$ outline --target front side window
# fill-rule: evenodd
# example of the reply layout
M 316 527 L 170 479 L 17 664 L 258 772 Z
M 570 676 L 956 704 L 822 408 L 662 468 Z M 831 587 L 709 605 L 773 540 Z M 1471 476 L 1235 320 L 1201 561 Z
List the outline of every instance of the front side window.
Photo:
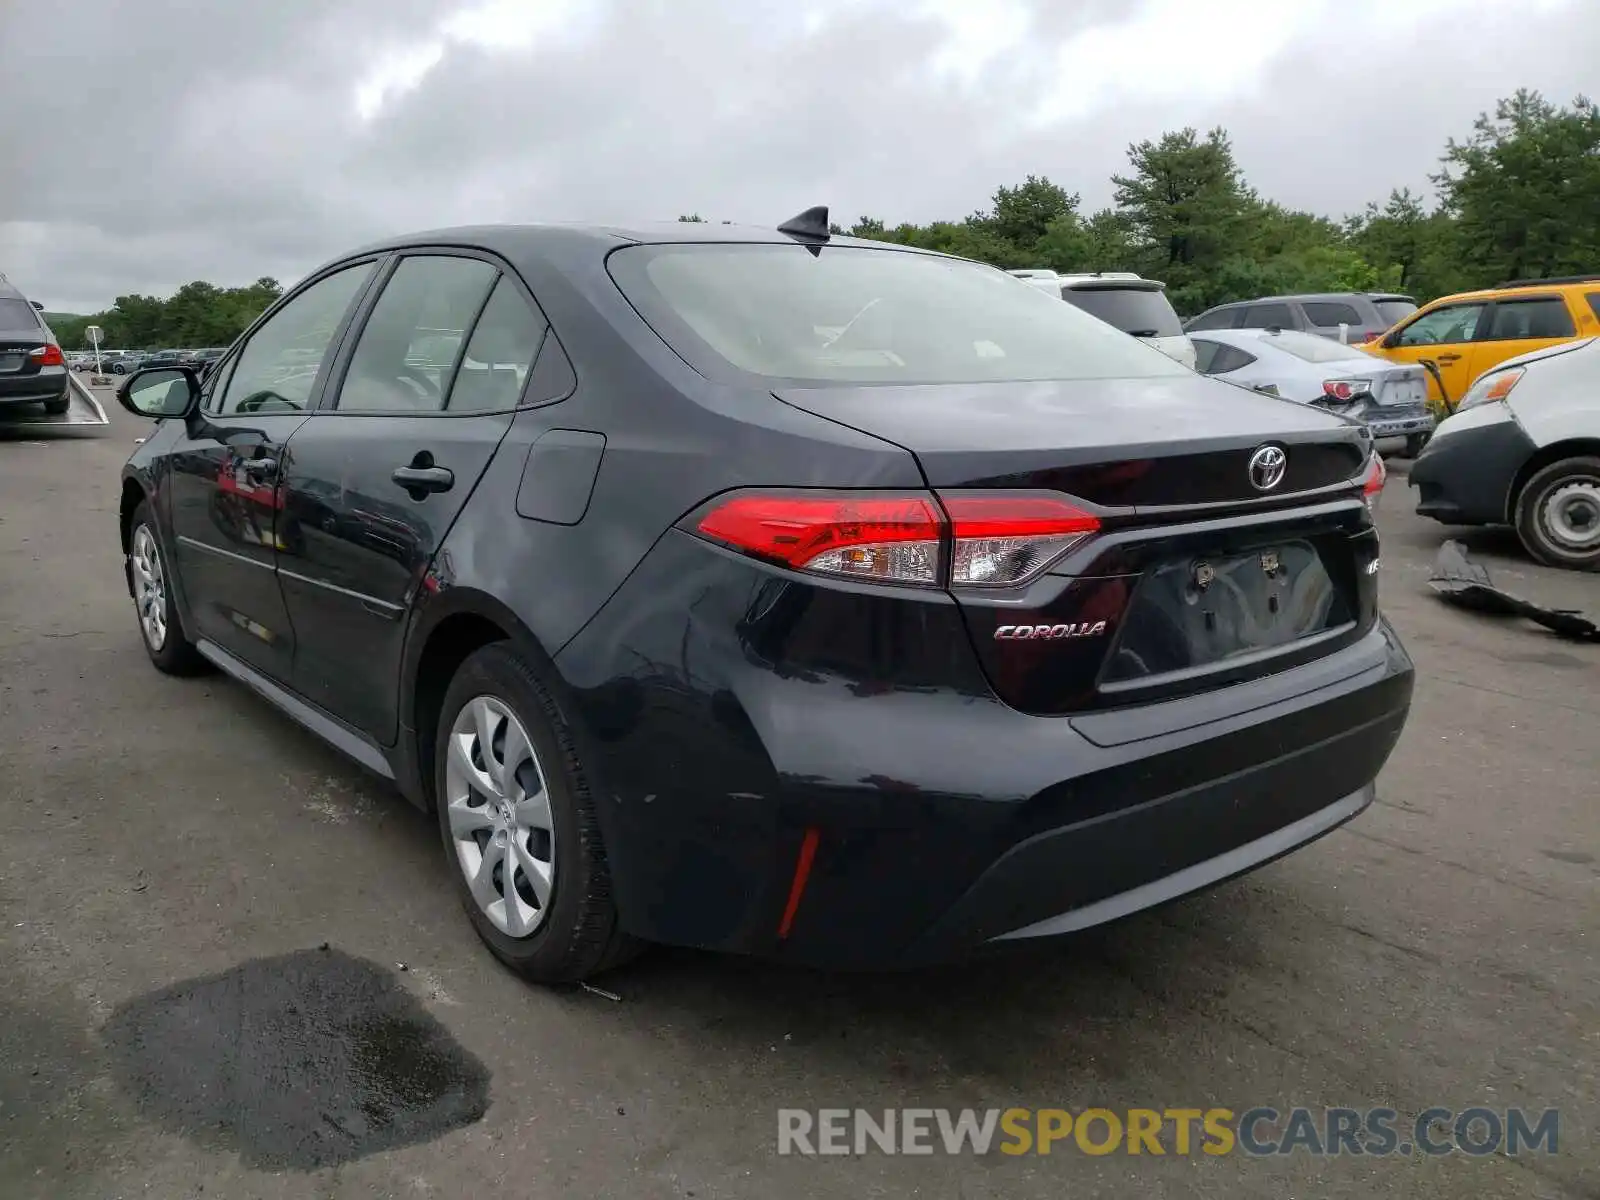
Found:
M 1444 306 L 1427 312 L 1400 330 L 1394 344 L 1403 347 L 1466 343 L 1472 340 L 1484 308 L 1482 302 Z
M 922 384 L 1160 377 L 1186 374 L 1188 370 L 1159 351 L 1046 292 L 1023 286 L 1002 271 L 967 261 L 905 251 L 859 247 L 708 243 L 632 246 L 613 252 L 607 260 L 613 279 L 653 329 L 701 374 L 721 380 L 751 374 L 800 386 L 835 384 Z
M 443 410 L 465 339 L 499 273 L 493 265 L 478 259 L 437 255 L 421 255 L 404 258 L 391 276 L 365 324 L 341 386 L 336 407 L 338 411 L 401 412 L 437 412 Z
M 1287 304 L 1278 303 L 1252 305 L 1245 310 L 1242 328 L 1294 328 L 1296 324 L 1291 310 Z
M 349 307 L 375 269 L 372 263 L 364 263 L 334 272 L 297 294 L 256 330 L 237 358 L 216 410 L 222 414 L 305 410 L 308 406 L 322 363 Z
M 1563 338 L 1575 336 L 1576 329 L 1564 300 L 1557 296 L 1522 300 L 1497 301 L 1492 313 L 1487 335 L 1489 341 Z

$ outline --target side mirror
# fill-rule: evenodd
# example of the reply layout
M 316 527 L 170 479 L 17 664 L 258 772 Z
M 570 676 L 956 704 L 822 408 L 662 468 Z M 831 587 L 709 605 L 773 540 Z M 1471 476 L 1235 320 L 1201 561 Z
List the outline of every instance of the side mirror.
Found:
M 1271 383 L 1261 383 L 1253 385 L 1252 390 L 1261 393 L 1274 396 L 1278 396 L 1280 394 L 1276 385 Z
M 185 416 L 196 407 L 200 394 L 200 387 L 193 371 L 186 368 L 152 368 L 134 372 L 121 384 L 116 393 L 119 403 L 128 411 L 137 415 L 156 419 Z
M 35 300 L 30 302 L 33 308 L 37 311 L 42 312 L 44 311 L 44 307 L 43 303 Z

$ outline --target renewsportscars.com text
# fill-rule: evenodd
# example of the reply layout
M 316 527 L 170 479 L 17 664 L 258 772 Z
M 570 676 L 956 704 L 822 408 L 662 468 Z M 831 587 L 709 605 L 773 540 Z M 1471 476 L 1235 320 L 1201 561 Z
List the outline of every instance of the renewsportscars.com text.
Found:
M 1228 1108 L 1034 1109 L 779 1109 L 778 1118 L 779 1155 L 960 1154 L 1048 1155 L 1053 1152 L 1144 1155 L 1355 1155 L 1359 1156 L 1558 1153 L 1560 1115 L 1558 1110 L 1430 1107 L 1408 1120 L 1392 1108 L 1279 1108 L 1263 1106 L 1236 1112 Z

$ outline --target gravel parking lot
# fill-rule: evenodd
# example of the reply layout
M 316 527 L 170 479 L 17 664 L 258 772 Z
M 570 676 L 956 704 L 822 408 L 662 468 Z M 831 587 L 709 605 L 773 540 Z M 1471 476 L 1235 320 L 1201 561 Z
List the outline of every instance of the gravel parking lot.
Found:
M 1393 474 L 1382 507 L 1384 601 L 1419 666 L 1412 720 L 1369 812 L 1326 839 L 1239 882 L 1042 951 L 914 975 L 841 978 L 678 951 L 656 951 L 603 982 L 616 995 L 531 989 L 496 966 L 456 908 L 434 824 L 237 684 L 159 676 L 147 662 L 122 580 L 116 524 L 119 466 L 143 428 L 101 391 L 108 428 L 0 430 L 0 1197 L 135 1197 L 911 1197 L 1600 1197 L 1600 986 L 1600 648 L 1442 608 L 1424 586 L 1442 529 L 1415 517 L 1403 475 Z M 1088 1156 L 1066 1142 L 1048 1157 L 778 1157 L 777 1109 L 834 1107 L 1289 1108 L 1314 1107 L 1560 1109 L 1558 1153 L 1517 1156 Z M 373 1005 L 425 1029 L 456 1057 L 414 1046 L 412 1075 L 450 1067 L 462 1111 L 437 1134 L 319 1110 L 349 1152 L 320 1158 L 270 1135 L 326 1099 L 304 1082 L 323 1064 L 272 1055 L 272 1034 L 229 997 L 271 971 L 323 954 L 340 982 L 304 1004 Z M 1507 533 L 1469 537 L 1502 585 L 1540 601 L 1600 614 L 1600 579 L 1530 566 Z M 172 1090 L 213 1097 L 215 1110 L 173 1112 Z M 166 989 L 220 975 L 187 1010 Z M 243 1148 L 220 1127 L 253 1121 L 268 1133 Z M 406 1052 L 395 1032 L 371 1052 Z

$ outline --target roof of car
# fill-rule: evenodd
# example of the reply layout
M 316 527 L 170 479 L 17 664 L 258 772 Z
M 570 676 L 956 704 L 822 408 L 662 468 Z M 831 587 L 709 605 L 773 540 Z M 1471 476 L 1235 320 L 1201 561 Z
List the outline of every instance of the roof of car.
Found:
M 1414 298 L 1407 294 L 1395 292 L 1344 292 L 1333 292 L 1280 294 L 1227 303 L 1214 306 L 1214 308 L 1237 307 L 1261 303 L 1293 301 L 1298 302 L 1328 302 L 1347 300 L 1353 297 L 1374 300 L 1398 300 L 1414 302 Z
M 1600 278 L 1590 277 L 1566 277 L 1539 281 L 1523 281 L 1510 285 L 1502 285 L 1470 291 L 1461 292 L 1439 297 L 1429 304 L 1436 305 L 1447 302 L 1533 295 L 1543 295 L 1577 289 L 1592 290 L 1600 286 Z
M 617 224 L 560 223 L 470 226 L 419 231 L 368 244 L 341 257 L 421 245 L 478 245 L 511 255 L 575 248 L 585 243 L 598 249 L 630 244 L 715 243 L 744 243 L 797 244 L 797 239 L 770 227 L 728 223 L 664 221 Z M 938 252 L 841 235 L 831 235 L 826 244 L 891 249 L 933 254 Z

